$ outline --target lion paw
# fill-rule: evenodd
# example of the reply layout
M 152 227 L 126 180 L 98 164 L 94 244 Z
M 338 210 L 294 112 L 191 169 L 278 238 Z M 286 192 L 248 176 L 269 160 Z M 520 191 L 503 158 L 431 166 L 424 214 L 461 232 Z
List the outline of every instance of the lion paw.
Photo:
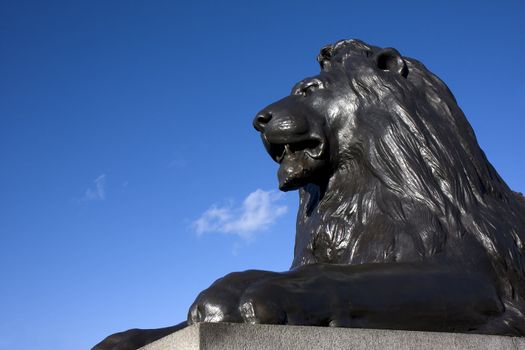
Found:
M 349 300 L 345 293 L 337 293 L 335 288 L 331 288 L 329 279 L 309 276 L 298 271 L 293 274 L 284 275 L 254 284 L 244 292 L 239 302 L 240 315 L 245 323 L 258 324 L 277 324 L 348 327 L 350 323 L 351 313 Z
M 243 322 L 239 305 L 239 301 L 245 290 L 253 284 L 279 274 L 271 272 L 255 270 L 249 270 L 244 272 L 238 272 L 229 274 L 213 283 L 209 288 L 200 293 L 190 308 L 188 315 L 188 323 L 191 324 L 202 322 L 224 322 L 239 323 Z
M 237 305 L 238 303 L 238 298 L 227 291 L 212 287 L 202 292 L 201 292 L 190 308 L 188 315 L 188 323 L 190 324 L 204 322 L 230 322 L 234 323 L 242 321 L 239 314 Z

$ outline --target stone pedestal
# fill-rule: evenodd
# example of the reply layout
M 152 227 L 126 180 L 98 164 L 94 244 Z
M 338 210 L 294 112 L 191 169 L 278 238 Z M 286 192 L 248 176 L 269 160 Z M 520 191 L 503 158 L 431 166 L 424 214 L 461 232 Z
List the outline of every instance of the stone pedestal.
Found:
M 525 338 L 466 334 L 425 332 L 365 329 L 289 326 L 232 324 L 218 324 L 206 323 L 191 326 L 174 333 L 140 349 L 143 350 L 293 350 L 331 350 L 335 349 L 368 350 L 381 350 L 388 349 L 399 350 L 493 350 L 498 349 L 525 350 Z

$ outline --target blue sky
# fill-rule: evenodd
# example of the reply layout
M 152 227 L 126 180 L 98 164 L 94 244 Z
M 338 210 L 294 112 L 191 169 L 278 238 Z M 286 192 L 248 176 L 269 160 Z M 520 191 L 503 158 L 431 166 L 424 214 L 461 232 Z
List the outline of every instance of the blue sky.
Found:
M 525 193 L 524 133 L 525 129 L 525 31 L 523 27 L 525 3 L 518 1 L 332 1 L 196 2 L 162 1 L 0 1 L 0 161 L 0 349 L 85 350 L 109 333 L 133 327 L 161 327 L 182 321 L 196 294 L 227 272 L 252 268 L 284 270 L 291 264 L 297 193 L 278 194 L 275 165 L 265 152 L 250 120 L 260 108 L 288 93 L 295 82 L 319 71 L 314 58 L 322 45 L 344 38 L 359 38 L 374 45 L 395 47 L 403 54 L 419 59 L 448 84 L 473 126 L 488 157 L 511 187 Z

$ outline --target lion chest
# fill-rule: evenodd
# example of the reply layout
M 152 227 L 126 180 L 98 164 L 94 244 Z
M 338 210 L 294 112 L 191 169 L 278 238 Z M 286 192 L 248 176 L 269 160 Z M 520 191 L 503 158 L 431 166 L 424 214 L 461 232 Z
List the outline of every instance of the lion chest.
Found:
M 351 200 L 344 203 L 340 201 L 324 203 L 320 207 L 318 203 L 315 208 L 309 207 L 308 197 L 301 202 L 297 223 L 295 246 L 294 266 L 314 263 L 355 264 L 404 261 L 416 261 L 422 258 L 421 246 L 418 242 L 419 238 L 411 224 L 394 219 L 386 213 L 369 198 L 365 206 L 362 198 L 356 196 Z

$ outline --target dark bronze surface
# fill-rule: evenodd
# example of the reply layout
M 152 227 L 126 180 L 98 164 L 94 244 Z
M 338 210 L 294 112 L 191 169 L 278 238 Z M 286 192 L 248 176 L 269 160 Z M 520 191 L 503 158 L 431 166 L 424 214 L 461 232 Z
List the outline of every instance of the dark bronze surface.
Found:
M 524 274 L 525 198 L 510 190 L 486 158 L 477 142 L 472 129 L 446 85 L 416 60 L 402 56 L 393 48 L 382 49 L 357 40 L 344 40 L 322 48 L 319 58 L 321 73 L 297 83 L 290 95 L 270 105 L 258 113 L 253 122 L 270 156 L 279 164 L 278 178 L 281 191 L 299 190 L 300 198 L 294 256 L 291 270 L 283 273 L 251 270 L 227 275 L 199 294 L 189 311 L 188 322 L 237 322 L 421 330 L 525 336 L 525 283 Z M 122 347 L 106 340 L 93 349 L 134 349 L 139 346 L 130 339 L 134 331 L 120 334 Z M 158 330 L 142 330 L 141 345 L 149 335 L 160 334 Z

